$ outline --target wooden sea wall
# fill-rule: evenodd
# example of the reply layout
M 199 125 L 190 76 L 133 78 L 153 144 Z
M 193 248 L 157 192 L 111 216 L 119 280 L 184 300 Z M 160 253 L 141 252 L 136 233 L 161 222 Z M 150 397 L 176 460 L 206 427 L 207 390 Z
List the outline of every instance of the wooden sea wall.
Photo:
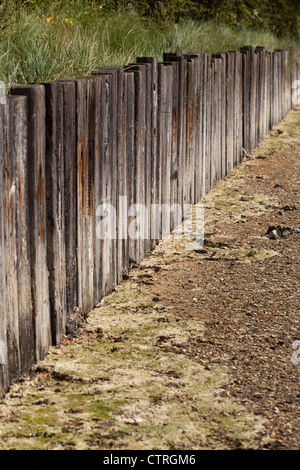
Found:
M 50 345 L 59 344 L 68 330 L 118 284 L 133 262 L 137 263 L 151 250 L 164 233 L 164 226 L 160 210 L 149 210 L 163 204 L 195 204 L 218 181 L 234 168 L 294 106 L 295 83 L 300 79 L 300 67 L 292 50 L 278 50 L 271 53 L 263 47 L 252 48 L 247 46 L 238 51 L 220 53 L 212 56 L 203 53 L 185 55 L 166 53 L 161 64 L 153 57 L 140 57 L 135 64 L 119 67 L 103 67 L 87 77 L 40 84 L 14 86 L 0 106 L 0 393 L 5 393 L 11 383 L 47 354 Z M 114 212 L 113 237 L 104 237 L 103 216 Z M 133 206 L 150 208 L 141 212 L 135 232 L 140 236 L 127 236 L 137 214 L 129 213 Z M 177 221 L 172 217 L 171 230 Z M 128 214 L 128 225 L 123 223 Z

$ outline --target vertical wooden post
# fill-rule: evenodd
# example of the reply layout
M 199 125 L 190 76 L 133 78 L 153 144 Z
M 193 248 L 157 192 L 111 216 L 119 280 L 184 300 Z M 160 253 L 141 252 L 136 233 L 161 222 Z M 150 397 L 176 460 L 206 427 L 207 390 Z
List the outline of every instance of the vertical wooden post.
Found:
M 45 164 L 45 89 L 43 85 L 24 85 L 12 87 L 11 92 L 12 95 L 22 95 L 27 96 L 28 104 L 28 141 L 27 156 L 28 178 L 27 184 L 29 207 L 30 258 L 31 260 L 31 285 L 34 313 L 35 335 L 35 360 L 40 360 L 47 354 L 51 341 L 49 294 L 47 259 L 46 218 L 46 197 Z
M 250 87 L 249 94 L 250 92 L 249 101 L 249 151 L 253 150 L 256 144 L 256 106 L 257 84 L 257 56 L 253 48 L 249 49 L 250 57 L 250 82 L 249 89 Z
M 186 147 L 186 142 L 185 138 L 186 130 L 186 120 L 185 116 L 186 102 L 186 61 L 182 55 L 174 53 L 166 53 L 163 57 L 165 62 L 173 63 L 173 86 L 174 94 L 177 93 L 173 102 L 173 141 L 173 166 L 175 157 L 174 154 L 176 147 L 176 168 L 172 167 L 174 172 L 174 180 L 177 175 L 177 195 L 176 202 L 182 206 L 184 198 L 183 196 L 184 190 L 184 179 Z
M 278 49 L 275 49 L 274 52 L 276 53 L 278 61 L 277 65 L 278 83 L 278 116 L 276 124 L 281 120 L 282 120 L 284 114 L 283 113 L 282 97 L 283 83 L 282 62 L 282 50 Z
M 290 90 L 290 100 L 291 98 L 290 105 L 291 109 L 293 109 L 296 105 L 293 101 L 293 92 L 294 94 L 293 83 L 298 79 L 297 74 L 297 57 L 296 52 L 294 48 L 290 48 L 290 61 L 291 71 Z
M 157 59 L 154 57 L 140 57 L 136 59 L 138 64 L 147 64 L 147 115 L 147 135 L 146 139 L 147 147 L 147 197 L 148 201 L 147 205 L 148 209 L 149 231 L 150 238 L 149 239 L 150 243 L 147 248 L 147 250 L 152 248 L 156 245 L 157 241 L 152 235 L 151 230 L 153 226 L 155 233 L 155 227 L 156 221 L 152 219 L 151 204 L 158 204 L 159 198 L 159 185 L 157 176 L 159 172 L 157 142 L 157 122 L 158 100 L 158 68 Z
M 5 303 L 7 336 L 6 351 L 8 381 L 18 378 L 21 370 L 20 357 L 20 346 L 19 341 L 20 337 L 18 303 L 18 275 L 17 254 L 18 248 L 17 231 L 18 231 L 16 210 L 17 208 L 17 160 L 13 145 L 13 136 L 16 129 L 15 114 L 15 102 L 13 97 L 9 97 L 7 113 L 6 130 L 6 148 L 4 152 L 4 179 L 3 183 L 4 203 L 4 259 L 6 283 Z
M 234 82 L 233 78 L 234 74 L 234 57 L 231 52 L 227 52 L 226 55 L 226 122 L 226 172 L 229 173 L 233 168 L 234 164 L 234 160 L 233 156 L 234 154 L 233 150 L 233 146 L 234 118 L 234 97 Z
M 199 54 L 186 54 L 185 57 L 187 61 L 187 171 L 186 175 L 187 181 L 187 197 L 186 202 L 192 205 L 195 201 L 195 189 L 196 157 L 196 136 L 197 114 L 197 108 L 196 103 L 197 99 L 198 77 L 198 70 Z
M 283 57 L 284 77 L 284 116 L 286 115 L 291 108 L 290 105 L 290 95 L 291 97 L 290 90 L 290 73 L 289 58 L 289 54 L 288 50 L 284 50 L 283 53 Z
M 116 181 L 117 177 L 116 170 L 117 153 L 116 143 L 117 139 L 116 130 L 116 78 L 116 73 L 102 74 L 101 87 L 101 129 L 100 134 L 102 138 L 100 142 L 101 166 L 100 179 L 101 177 L 101 195 L 103 210 L 107 212 L 109 218 L 111 213 L 116 207 Z M 116 227 L 112 226 L 112 220 L 108 219 L 112 231 L 110 239 L 104 233 L 102 240 L 102 291 L 104 295 L 110 292 L 115 283 L 115 273 L 117 268 L 116 249 Z
M 96 228 L 95 250 L 94 303 L 99 302 L 100 298 L 111 290 L 123 277 L 123 264 L 128 264 L 128 253 L 127 238 L 123 238 L 122 231 L 127 229 L 123 225 L 126 209 L 123 198 L 127 182 L 126 147 L 125 143 L 126 127 L 125 107 L 126 103 L 123 67 L 103 67 L 94 72 L 96 90 L 95 91 L 95 155 L 94 159 L 95 169 L 94 198 L 95 212 L 100 205 L 104 209 L 104 203 L 115 215 L 115 226 L 112 228 L 112 220 L 107 219 L 114 232 L 114 238 L 110 240 L 103 232 L 103 239 L 99 238 Z M 112 109 L 107 110 L 108 114 L 104 114 L 103 103 L 110 97 Z M 103 265 L 108 263 L 107 254 L 111 250 L 113 260 L 112 266 Z M 109 187 L 105 189 L 105 173 L 110 164 L 108 183 Z M 109 280 L 106 288 L 101 281 L 102 273 L 106 273 L 105 277 Z M 111 161 L 106 160 L 106 153 L 109 146 Z M 105 143 L 102 140 L 103 135 L 108 132 Z M 107 77 L 110 77 L 110 83 L 107 82 Z M 105 82 L 106 92 L 103 87 Z
M 207 156 L 206 158 L 208 141 L 207 127 L 208 119 L 207 115 L 207 111 L 209 107 L 208 100 L 208 89 L 209 85 L 208 82 L 209 58 L 207 54 L 203 54 L 202 77 L 202 82 L 200 92 L 201 99 L 200 104 L 200 111 L 202 115 L 201 140 L 201 145 L 200 149 L 201 155 L 201 190 L 200 197 L 204 196 L 206 193 L 206 178 Z
M 212 58 L 213 82 L 213 98 L 212 121 L 212 138 L 211 161 L 211 186 L 213 186 L 220 178 L 221 171 L 220 170 L 220 126 L 219 128 L 220 120 L 219 122 L 220 114 L 220 88 L 221 60 L 216 58 Z
M 77 216 L 77 255 L 78 277 L 78 307 L 86 314 L 89 305 L 88 280 L 89 275 L 88 268 L 89 264 L 88 247 L 88 235 L 87 220 L 88 222 L 87 208 L 88 202 L 87 197 L 88 187 L 87 189 L 88 175 L 88 134 L 87 130 L 88 122 L 87 99 L 87 84 L 85 79 L 76 79 L 76 113 L 77 119 L 76 123 L 77 139 L 77 167 L 78 171 L 77 176 Z
M 200 201 L 203 194 L 203 133 L 204 117 L 203 113 L 204 103 L 204 85 L 205 87 L 204 78 L 204 72 L 205 54 L 198 54 L 197 82 L 196 95 L 196 133 L 195 152 L 196 156 L 195 179 L 195 201 L 196 203 Z
M 127 108 L 127 117 L 126 115 L 127 123 L 127 159 L 128 163 L 127 174 L 127 199 L 128 203 L 127 214 L 129 209 L 136 200 L 136 184 L 135 186 L 136 170 L 135 145 L 135 135 L 136 131 L 135 122 L 135 108 L 136 104 L 135 99 L 135 76 L 133 71 L 126 71 L 127 89 L 127 98 L 126 102 Z M 128 267 L 130 267 L 131 262 L 135 259 L 136 241 L 130 237 L 127 228 L 126 231 L 128 235 Z M 157 182 L 157 177 L 155 173 L 155 179 Z M 158 190 L 157 186 L 155 190 Z
M 267 55 L 267 72 L 268 70 L 267 79 L 267 124 L 266 133 L 267 131 L 268 133 L 272 126 L 271 125 L 271 101 L 273 84 L 272 79 L 272 56 L 270 52 L 268 52 Z
M 129 223 L 129 237 L 135 236 L 136 240 L 131 240 L 131 245 L 133 249 L 130 255 L 131 259 L 135 262 L 139 262 L 144 257 L 146 250 L 145 237 L 148 232 L 148 210 L 143 210 L 146 206 L 147 195 L 146 180 L 147 161 L 146 158 L 146 104 L 146 65 L 129 64 L 124 70 L 134 72 L 135 86 L 135 170 L 133 169 L 135 180 L 134 184 L 135 188 L 135 192 L 134 199 L 135 209 L 134 213 L 129 213 L 133 218 Z
M 171 149 L 170 172 L 170 205 L 178 204 L 179 199 L 180 201 L 179 188 L 179 164 L 178 143 L 179 145 L 178 132 L 179 128 L 178 123 L 179 87 L 179 62 L 174 60 L 169 61 L 165 60 L 164 64 L 172 68 L 172 94 L 171 98 L 172 112 L 171 126 L 172 142 Z M 173 211 L 171 212 L 170 225 L 171 230 L 181 222 L 177 218 Z M 164 59 L 169 55 L 164 54 Z
M 64 196 L 62 202 L 64 206 L 62 210 L 64 215 L 64 229 L 65 251 L 66 305 L 66 326 L 72 321 L 73 315 L 78 307 L 78 275 L 77 252 L 77 176 L 78 167 L 77 162 L 76 131 L 76 85 L 74 80 L 61 80 L 63 99 L 63 160 L 61 163 L 64 168 Z
M 243 101 L 243 147 L 247 153 L 249 151 L 251 146 L 250 143 L 249 129 L 250 103 L 250 50 L 251 50 L 250 46 L 245 46 L 240 49 L 242 53 L 242 62 L 243 72 L 242 79 Z
M 127 98 L 128 90 L 128 74 L 124 73 L 123 69 L 119 69 L 117 74 L 118 82 L 117 105 L 118 120 L 117 123 L 117 185 L 116 199 L 117 219 L 117 264 L 118 268 L 116 282 L 119 283 L 123 277 L 124 272 L 127 271 L 129 264 L 129 251 L 127 227 L 128 197 L 128 157 L 127 142 L 128 126 L 127 115 L 128 111 L 127 106 L 128 102 Z
M 158 148 L 160 171 L 160 196 L 159 200 L 162 207 L 158 208 L 155 217 L 158 217 L 159 224 L 158 225 L 160 238 L 168 235 L 168 231 L 170 227 L 168 219 L 163 217 L 161 210 L 164 206 L 166 204 L 170 206 L 171 200 L 171 174 L 172 152 L 172 147 L 173 131 L 172 127 L 173 103 L 172 97 L 173 87 L 173 69 L 171 64 L 167 63 L 159 63 L 158 68 Z
M 206 146 L 205 165 L 206 169 L 205 174 L 205 189 L 206 193 L 210 190 L 211 186 L 211 168 L 212 166 L 211 155 L 213 151 L 212 138 L 212 122 L 213 108 L 214 78 L 214 73 L 212 59 L 208 56 L 207 67 L 207 83 L 206 87 L 207 99 L 207 113 L 206 117 L 207 121 L 206 130 Z
M 218 180 L 224 177 L 227 171 L 226 164 L 226 139 L 225 135 L 226 129 L 226 68 L 226 54 L 224 53 L 213 54 L 213 58 L 218 59 L 218 89 L 219 97 L 218 101 L 219 123 L 219 136 L 218 140 L 219 144 L 219 157 Z
M 243 124 L 242 101 L 242 53 L 238 51 L 234 53 L 235 59 L 235 137 L 236 135 L 235 144 L 236 145 L 235 152 L 235 165 L 239 165 L 241 163 L 243 155 L 242 151 L 243 139 L 243 135 L 242 128 Z
M 66 303 L 65 236 L 64 191 L 64 181 L 65 177 L 64 164 L 64 157 L 63 153 L 64 149 L 63 139 L 64 125 L 64 105 L 62 84 L 58 82 L 45 83 L 46 101 L 46 188 L 47 240 L 47 263 L 49 274 L 49 292 L 52 340 L 53 344 L 59 344 L 65 332 L 66 320 Z
M 6 297 L 6 276 L 5 253 L 5 206 L 4 183 L 4 176 L 6 157 L 6 104 L 0 104 L 0 186 L 2 189 L 0 193 L 0 397 L 4 394 L 7 389 L 8 385 L 7 346 L 7 320 Z
M 279 95 L 278 86 L 279 81 L 278 72 L 278 54 L 274 52 L 273 54 L 272 52 L 272 80 L 273 84 L 272 89 L 272 118 L 271 123 L 273 127 L 276 123 L 277 123 L 279 118 L 278 99 Z
M 153 57 L 137 57 L 137 64 L 143 66 L 145 86 L 145 191 L 144 202 L 146 210 L 145 217 L 145 238 L 143 242 L 143 251 L 145 256 L 150 250 L 152 245 L 151 238 L 151 225 L 152 221 L 151 214 L 151 205 L 153 196 L 152 189 L 153 191 L 152 182 L 152 168 L 154 160 L 153 147 L 153 139 L 156 140 L 155 136 L 153 136 L 154 123 L 153 106 L 155 105 L 156 95 L 156 90 L 154 84 L 157 62 Z
M 10 208 L 14 213 L 16 242 L 17 291 L 18 307 L 19 350 L 20 364 L 20 373 L 27 371 L 32 364 L 34 359 L 34 340 L 33 317 L 31 291 L 31 274 L 30 263 L 28 221 L 29 222 L 28 204 L 27 181 L 28 176 L 27 159 L 28 132 L 27 121 L 27 101 L 26 97 L 20 96 L 9 96 L 9 149 L 11 192 L 12 198 Z

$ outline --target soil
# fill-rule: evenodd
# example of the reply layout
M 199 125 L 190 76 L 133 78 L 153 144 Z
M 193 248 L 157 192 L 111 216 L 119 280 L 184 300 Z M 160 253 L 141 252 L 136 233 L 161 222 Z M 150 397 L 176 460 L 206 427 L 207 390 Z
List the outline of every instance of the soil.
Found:
M 300 286 L 300 109 L 292 111 L 243 162 L 201 200 L 205 213 L 205 230 L 204 245 L 192 248 L 186 241 L 171 237 L 160 242 L 149 256 L 129 272 L 126 279 L 89 314 L 84 325 L 75 334 L 67 336 L 59 347 L 52 347 L 48 356 L 19 381 L 14 383 L 0 404 L 0 449 L 161 449 L 182 450 L 223 449 L 262 449 L 295 450 L 300 448 L 299 380 L 300 372 Z

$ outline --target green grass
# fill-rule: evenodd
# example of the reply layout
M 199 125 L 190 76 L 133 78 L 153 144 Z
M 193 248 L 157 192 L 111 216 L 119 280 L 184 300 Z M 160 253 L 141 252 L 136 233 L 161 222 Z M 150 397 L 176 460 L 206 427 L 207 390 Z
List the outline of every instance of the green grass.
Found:
M 280 47 L 284 48 L 295 44 L 289 39 L 279 39 L 271 33 L 262 31 L 253 31 L 241 28 L 237 30 L 224 25 L 217 25 L 212 22 L 201 23 L 188 20 L 179 23 L 159 24 L 154 19 L 144 18 L 131 9 L 125 11 L 109 13 L 91 3 L 74 2 L 70 0 L 43 7 L 30 7 L 15 8 L 11 6 L 0 13 L 0 79 L 10 86 L 14 84 L 51 81 L 61 78 L 72 78 L 87 75 L 103 65 L 123 65 L 135 61 L 137 56 L 154 56 L 161 60 L 163 52 L 178 52 L 182 53 L 201 52 L 213 53 L 229 50 L 236 50 L 243 45 L 264 45 L 269 50 Z

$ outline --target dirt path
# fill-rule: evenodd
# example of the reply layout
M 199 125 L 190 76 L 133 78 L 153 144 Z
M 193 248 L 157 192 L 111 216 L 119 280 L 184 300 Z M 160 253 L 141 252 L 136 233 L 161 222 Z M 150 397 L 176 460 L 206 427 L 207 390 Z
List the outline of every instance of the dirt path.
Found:
M 299 381 L 300 365 L 293 343 L 300 340 L 300 266 L 300 110 L 291 112 L 242 166 L 217 185 L 201 202 L 205 204 L 205 244 L 202 250 L 190 251 L 178 240 L 165 240 L 137 267 L 130 272 L 128 278 L 89 315 L 85 324 L 76 337 L 66 339 L 60 347 L 52 348 L 50 354 L 19 382 L 14 384 L 0 404 L 0 449 L 179 449 L 300 449 Z

